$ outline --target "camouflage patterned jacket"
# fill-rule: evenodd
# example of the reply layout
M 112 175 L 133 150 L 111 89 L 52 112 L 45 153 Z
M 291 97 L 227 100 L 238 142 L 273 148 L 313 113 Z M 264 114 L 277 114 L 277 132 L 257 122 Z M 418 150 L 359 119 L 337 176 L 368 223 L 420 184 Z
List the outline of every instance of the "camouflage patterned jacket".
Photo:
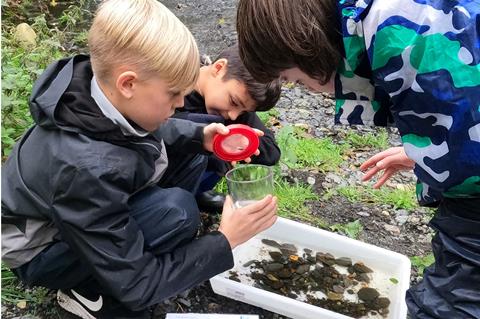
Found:
M 415 173 L 419 180 L 417 187 L 417 196 L 421 204 L 431 204 L 445 197 L 480 197 L 480 0 L 339 0 L 338 7 L 345 50 L 344 63 L 338 70 L 335 81 L 336 109 L 336 123 L 376 125 L 386 126 L 391 125 L 398 127 L 406 153 L 415 163 Z

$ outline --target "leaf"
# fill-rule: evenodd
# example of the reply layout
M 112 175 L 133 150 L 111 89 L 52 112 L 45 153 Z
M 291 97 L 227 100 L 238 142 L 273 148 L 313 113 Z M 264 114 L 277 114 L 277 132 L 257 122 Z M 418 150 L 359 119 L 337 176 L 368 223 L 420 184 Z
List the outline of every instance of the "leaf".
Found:
M 395 278 L 393 277 L 389 279 L 391 283 L 392 282 L 394 284 L 398 284 L 399 283 L 398 279 Z

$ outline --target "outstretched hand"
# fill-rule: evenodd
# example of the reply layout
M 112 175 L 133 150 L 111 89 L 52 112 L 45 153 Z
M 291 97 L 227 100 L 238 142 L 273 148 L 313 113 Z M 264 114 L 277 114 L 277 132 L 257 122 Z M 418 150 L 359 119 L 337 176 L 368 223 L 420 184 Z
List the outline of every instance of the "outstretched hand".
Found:
M 368 181 L 379 172 L 383 171 L 382 175 L 373 186 L 373 188 L 379 188 L 394 174 L 401 170 L 412 170 L 415 164 L 416 163 L 407 156 L 403 147 L 392 147 L 371 157 L 360 166 L 360 169 L 365 172 L 366 171 L 365 175 L 362 177 L 362 181 Z

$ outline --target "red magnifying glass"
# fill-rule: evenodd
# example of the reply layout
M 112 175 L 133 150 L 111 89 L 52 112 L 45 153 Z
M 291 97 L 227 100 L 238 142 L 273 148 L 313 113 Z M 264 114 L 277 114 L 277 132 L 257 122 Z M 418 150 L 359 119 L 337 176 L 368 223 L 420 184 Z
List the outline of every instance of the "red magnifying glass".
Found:
M 259 146 L 259 139 L 255 131 L 249 126 L 241 124 L 233 124 L 226 127 L 229 129 L 229 134 L 223 135 L 218 134 L 214 136 L 213 145 L 213 151 L 216 156 L 225 161 L 241 161 L 253 155 Z

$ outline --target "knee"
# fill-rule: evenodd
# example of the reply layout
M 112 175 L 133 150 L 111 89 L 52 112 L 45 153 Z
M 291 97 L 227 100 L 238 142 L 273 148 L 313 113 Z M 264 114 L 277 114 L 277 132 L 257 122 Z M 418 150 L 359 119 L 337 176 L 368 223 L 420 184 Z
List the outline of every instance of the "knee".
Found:
M 195 198 L 193 194 L 181 188 L 176 187 L 170 189 L 170 195 L 166 204 L 167 206 L 166 208 L 173 214 L 178 217 L 178 228 L 182 228 L 182 231 L 193 236 L 197 233 L 198 228 L 200 224 L 200 214 Z

